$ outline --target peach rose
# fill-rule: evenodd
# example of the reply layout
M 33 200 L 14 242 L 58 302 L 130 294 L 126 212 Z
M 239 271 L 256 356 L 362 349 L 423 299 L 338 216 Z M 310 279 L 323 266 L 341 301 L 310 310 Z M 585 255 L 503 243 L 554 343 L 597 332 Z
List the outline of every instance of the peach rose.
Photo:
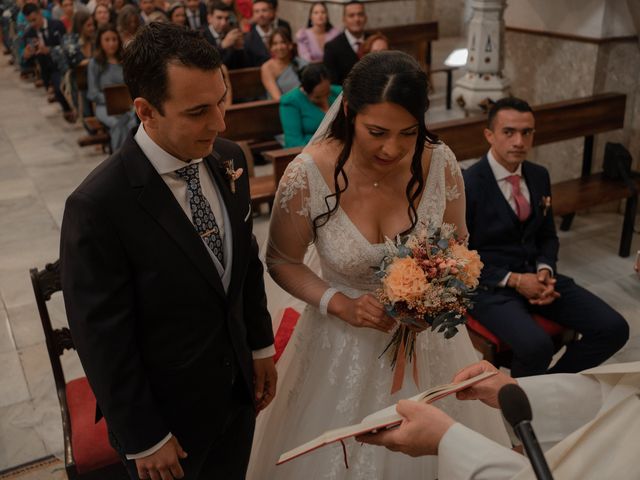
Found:
M 461 274 L 461 278 L 465 285 L 471 288 L 476 287 L 479 282 L 478 280 L 483 266 L 479 254 L 474 250 L 468 250 L 464 245 L 456 244 L 451 247 L 452 255 L 456 258 L 464 265 Z
M 383 281 L 383 288 L 385 296 L 392 302 L 405 301 L 410 304 L 415 302 L 420 299 L 429 288 L 424 271 L 422 270 L 414 259 L 410 257 L 397 258 L 387 269 L 387 273 Z

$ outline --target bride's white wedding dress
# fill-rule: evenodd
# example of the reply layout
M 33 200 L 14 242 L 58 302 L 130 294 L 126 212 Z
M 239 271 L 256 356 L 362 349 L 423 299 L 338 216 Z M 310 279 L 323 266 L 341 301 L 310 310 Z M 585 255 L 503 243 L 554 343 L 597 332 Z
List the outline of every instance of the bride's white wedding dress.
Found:
M 360 232 L 341 208 L 317 232 L 316 246 L 322 269 L 322 279 L 301 262 L 312 235 L 311 220 L 326 211 L 325 198 L 331 191 L 310 154 L 303 153 L 290 164 L 280 185 L 273 212 L 267 262 L 276 281 L 286 290 L 308 303 L 277 366 L 279 376 L 276 399 L 258 417 L 248 475 L 249 480 L 380 479 L 427 480 L 437 476 L 437 459 L 433 457 L 414 458 L 370 445 L 361 445 L 353 440 L 346 441 L 349 469 L 345 469 L 341 444 L 328 445 L 280 466 L 274 466 L 280 454 L 313 438 L 327 430 L 356 423 L 369 414 L 435 385 L 449 383 L 457 371 L 478 359 L 464 327 L 454 338 L 447 340 L 440 334 L 427 330 L 418 336 L 417 347 L 419 389 L 414 383 L 411 366 L 407 366 L 402 390 L 391 396 L 392 372 L 387 355 L 380 357 L 391 336 L 371 328 L 357 328 L 334 316 L 321 314 L 318 307 L 327 288 L 332 287 L 353 298 L 374 290 L 380 285 L 372 267 L 379 265 L 384 252 L 384 244 L 371 244 Z M 417 209 L 420 222 L 464 224 L 464 185 L 455 157 L 446 145 L 440 144 L 434 148 L 424 191 Z M 435 403 L 456 420 L 504 445 L 510 445 L 499 412 L 476 401 L 462 402 L 450 397 Z

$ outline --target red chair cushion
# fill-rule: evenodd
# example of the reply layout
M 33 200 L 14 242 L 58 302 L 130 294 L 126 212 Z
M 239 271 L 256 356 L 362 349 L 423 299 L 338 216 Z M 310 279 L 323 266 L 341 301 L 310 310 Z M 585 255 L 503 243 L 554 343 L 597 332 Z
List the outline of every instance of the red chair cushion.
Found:
M 467 327 L 474 332 L 496 346 L 496 352 L 499 352 L 509 350 L 509 346 L 501 340 L 475 319 L 471 315 L 467 314 Z M 533 314 L 532 316 L 538 325 L 542 327 L 548 335 L 553 336 L 559 335 L 566 331 L 565 327 L 545 318 L 538 314 Z
M 276 334 L 274 343 L 276 351 L 274 362 L 277 362 L 285 348 L 292 334 L 300 315 L 295 309 L 288 307 L 283 313 L 282 319 Z
M 96 399 L 85 376 L 72 381 L 66 385 L 66 393 L 71 425 L 71 432 L 72 452 L 78 474 L 87 473 L 121 461 L 118 455 L 109 443 L 106 423 L 104 418 L 95 424 Z

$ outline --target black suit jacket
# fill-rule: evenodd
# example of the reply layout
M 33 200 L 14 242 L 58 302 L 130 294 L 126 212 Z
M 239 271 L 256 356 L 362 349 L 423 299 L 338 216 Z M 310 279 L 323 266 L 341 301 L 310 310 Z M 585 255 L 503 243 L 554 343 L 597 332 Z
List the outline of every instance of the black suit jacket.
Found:
M 551 208 L 545 212 L 542 196 L 551 197 L 550 179 L 547 170 L 542 166 L 526 161 L 522 165 L 522 172 L 531 196 L 530 204 L 532 213 L 526 222 L 520 222 L 515 213 L 500 190 L 486 155 L 479 162 L 463 172 L 465 182 L 466 200 L 466 221 L 470 236 L 469 241 L 470 248 L 478 250 L 484 265 L 480 281 L 483 286 L 495 287 L 506 275 L 509 271 L 527 273 L 535 272 L 538 264 L 544 263 L 552 267 L 555 272 L 559 244 Z
M 207 8 L 204 2 L 200 1 L 199 6 L 199 10 L 200 24 L 199 31 L 202 31 L 206 29 L 208 25 L 207 12 Z M 191 23 L 190 25 L 188 14 L 186 20 L 186 24 L 191 30 Z
M 252 25 L 250 31 L 245 34 L 245 50 L 251 67 L 261 66 L 261 65 L 271 58 L 270 53 L 256 29 L 256 25 Z
M 47 19 L 47 31 L 43 33 L 44 42 L 47 47 L 51 47 L 61 45 L 62 39 L 66 33 L 66 29 L 64 25 L 61 21 L 53 19 Z M 38 39 L 38 31 L 31 27 L 25 32 L 24 36 L 25 42 L 28 43 L 29 39 Z
M 292 36 L 292 32 L 290 24 L 285 20 L 279 17 L 276 17 L 273 22 L 274 28 L 280 28 L 284 29 L 288 31 L 290 37 L 293 38 Z
M 165 183 L 130 135 L 121 149 L 98 166 L 67 199 L 61 235 L 61 273 L 66 309 L 74 342 L 100 409 L 105 416 L 115 449 L 130 454 L 144 451 L 162 440 L 170 431 L 178 437 L 189 438 L 191 443 L 216 438 L 211 425 L 224 425 L 232 397 L 232 384 L 245 385 L 247 394 L 253 398 L 253 374 L 252 351 L 266 347 L 274 342 L 264 291 L 263 271 L 252 229 L 248 177 L 244 174 L 237 182 L 236 193 L 232 193 L 220 164 L 221 159 L 233 158 L 237 167 L 246 168 L 242 151 L 232 142 L 219 138 L 215 142 L 215 153 L 204 159 L 222 195 L 229 214 L 233 239 L 232 278 L 226 295 L 217 271 L 203 242 Z
M 222 48 L 207 26 L 203 31 L 203 35 L 208 42 L 217 49 L 223 62 L 227 67 L 229 69 L 235 69 L 244 68 L 250 66 L 250 62 L 244 49 L 237 49 L 232 47 L 228 48 Z
M 348 74 L 352 68 L 359 60 L 357 55 L 349 43 L 345 33 L 343 32 L 332 40 L 326 43 L 324 49 L 324 62 L 328 69 L 331 77 L 331 83 L 334 84 L 342 85 Z

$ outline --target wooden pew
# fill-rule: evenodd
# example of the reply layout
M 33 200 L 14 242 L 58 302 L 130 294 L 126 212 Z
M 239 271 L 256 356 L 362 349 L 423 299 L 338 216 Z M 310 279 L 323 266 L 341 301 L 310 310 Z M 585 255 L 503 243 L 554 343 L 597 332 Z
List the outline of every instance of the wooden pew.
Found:
M 229 79 L 234 97 L 234 103 L 250 101 L 266 98 L 266 91 L 262 83 L 260 71 L 260 67 L 248 67 L 250 68 L 235 69 L 229 70 Z
M 552 189 L 554 214 L 564 217 L 561 228 L 567 230 L 576 211 L 612 201 L 627 200 L 618 255 L 625 257 L 629 256 L 640 185 L 640 179 L 636 177 L 630 181 L 605 179 L 600 173 L 592 174 L 592 166 L 594 135 L 624 127 L 626 95 L 617 93 L 606 93 L 593 96 L 545 104 L 533 107 L 536 119 L 535 146 L 577 138 L 585 138 L 581 178 L 554 183 Z M 458 160 L 477 158 L 487 153 L 488 145 L 484 140 L 483 131 L 486 125 L 486 116 L 476 116 L 463 119 L 436 123 L 429 126 L 454 152 Z M 277 185 L 288 164 L 301 151 L 300 147 L 265 152 L 264 156 L 274 164 L 274 184 Z

